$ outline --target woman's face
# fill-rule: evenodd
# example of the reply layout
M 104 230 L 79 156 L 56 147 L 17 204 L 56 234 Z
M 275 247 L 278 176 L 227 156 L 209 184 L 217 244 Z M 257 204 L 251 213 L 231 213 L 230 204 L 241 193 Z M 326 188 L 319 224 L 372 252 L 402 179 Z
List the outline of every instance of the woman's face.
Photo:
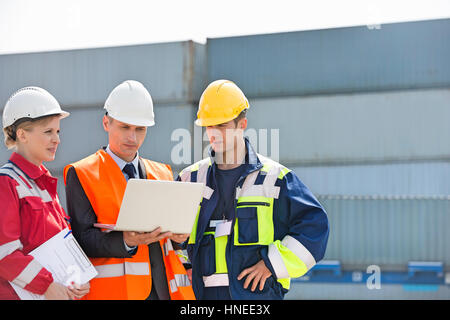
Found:
M 21 128 L 17 129 L 17 151 L 29 161 L 38 166 L 39 166 L 44 162 L 53 161 L 55 158 L 55 154 L 60 141 L 59 135 L 60 129 L 60 116 L 54 116 L 46 121 L 39 121 L 31 126 L 30 128 L 25 129 Z

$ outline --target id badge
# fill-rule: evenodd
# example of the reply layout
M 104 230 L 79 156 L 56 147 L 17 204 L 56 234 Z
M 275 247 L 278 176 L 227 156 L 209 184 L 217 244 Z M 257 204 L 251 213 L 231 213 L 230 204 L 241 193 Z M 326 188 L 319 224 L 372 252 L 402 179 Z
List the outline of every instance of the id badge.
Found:
M 215 238 L 223 236 L 228 235 L 232 232 L 231 231 L 232 220 L 217 220 L 214 222 L 215 226 Z

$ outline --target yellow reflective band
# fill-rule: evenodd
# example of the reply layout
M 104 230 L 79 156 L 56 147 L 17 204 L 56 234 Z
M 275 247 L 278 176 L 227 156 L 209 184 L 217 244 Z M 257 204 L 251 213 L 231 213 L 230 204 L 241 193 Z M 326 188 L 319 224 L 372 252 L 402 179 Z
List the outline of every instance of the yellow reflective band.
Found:
M 287 168 L 283 168 L 278 176 L 278 179 L 283 179 L 285 175 L 291 171 L 291 170 Z
M 185 252 L 182 250 L 176 250 L 175 253 L 180 260 L 183 264 L 186 263 L 190 263 L 190 261 L 186 252 L 186 255 Z
M 276 162 L 270 159 L 265 157 L 258 154 L 258 156 L 263 163 L 263 168 L 260 169 L 260 171 L 265 172 L 269 172 L 273 166 L 277 166 L 280 172 L 278 175 L 278 179 L 283 179 L 283 178 L 287 173 L 291 171 L 291 170 Z
M 194 172 L 200 169 L 199 168 L 199 167 L 204 165 L 208 164 L 208 167 L 211 166 L 212 162 L 211 163 L 211 158 L 208 157 L 208 158 L 203 159 L 193 164 L 189 167 L 183 170 L 191 170 L 189 171 Z
M 215 238 L 215 262 L 216 264 L 215 273 L 226 273 L 228 272 L 227 268 L 226 257 L 226 248 L 228 236 L 225 236 L 227 235 Z M 215 231 L 207 231 L 209 232 L 204 232 L 203 236 L 204 235 L 215 235 Z
M 281 279 L 277 279 L 277 280 L 283 287 L 284 288 L 288 290 L 290 289 L 290 278 L 285 278 Z
M 179 177 L 181 178 L 181 181 L 186 182 L 191 180 L 191 171 L 187 169 L 185 169 L 179 173 Z
M 194 222 L 191 233 L 189 239 L 188 244 L 195 244 L 197 229 L 197 227 L 199 215 L 201 209 L 201 205 L 200 204 L 197 213 L 197 215 Z
M 226 257 L 226 248 L 228 236 L 225 235 L 220 237 L 215 238 L 215 253 L 216 269 L 216 273 L 226 273 L 228 272 L 227 268 Z
M 268 163 L 264 163 L 262 169 L 261 167 L 260 171 L 265 172 L 269 172 L 269 171 L 272 167 L 272 165 Z
M 312 268 L 316 263 L 315 259 L 305 246 L 302 245 L 298 240 L 293 237 L 289 235 L 286 235 L 283 239 L 281 243 L 298 257 L 306 266 L 308 270 Z
M 281 241 L 278 240 L 273 243 L 280 254 L 285 267 L 288 273 L 290 278 L 295 278 L 303 276 L 308 270 L 306 264 L 299 258 L 289 249 L 283 245 L 282 245 Z
M 199 162 L 198 162 L 194 164 L 190 167 L 190 171 L 193 172 L 197 171 L 199 168 Z

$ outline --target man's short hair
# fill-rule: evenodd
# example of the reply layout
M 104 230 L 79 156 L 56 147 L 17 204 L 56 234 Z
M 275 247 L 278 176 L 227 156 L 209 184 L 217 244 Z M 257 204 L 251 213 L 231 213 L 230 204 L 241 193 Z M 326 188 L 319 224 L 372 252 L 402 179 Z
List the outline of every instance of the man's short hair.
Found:
M 238 116 L 234 119 L 233 119 L 235 123 L 236 126 L 240 120 L 244 118 L 246 118 L 247 109 L 243 109 L 245 110 L 242 110 Z

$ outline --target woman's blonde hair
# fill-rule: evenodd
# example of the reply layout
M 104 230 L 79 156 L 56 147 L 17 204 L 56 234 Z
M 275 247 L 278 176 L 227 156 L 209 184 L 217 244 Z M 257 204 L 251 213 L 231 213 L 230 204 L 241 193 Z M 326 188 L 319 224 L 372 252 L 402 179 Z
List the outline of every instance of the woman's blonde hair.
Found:
M 18 129 L 22 129 L 26 131 L 32 131 L 33 128 L 37 126 L 44 126 L 48 124 L 54 117 L 60 117 L 59 113 L 54 115 L 51 115 L 23 121 L 19 121 L 17 124 L 13 124 L 3 129 L 4 137 L 4 142 L 6 146 L 9 150 L 17 147 L 17 139 L 16 134 Z

